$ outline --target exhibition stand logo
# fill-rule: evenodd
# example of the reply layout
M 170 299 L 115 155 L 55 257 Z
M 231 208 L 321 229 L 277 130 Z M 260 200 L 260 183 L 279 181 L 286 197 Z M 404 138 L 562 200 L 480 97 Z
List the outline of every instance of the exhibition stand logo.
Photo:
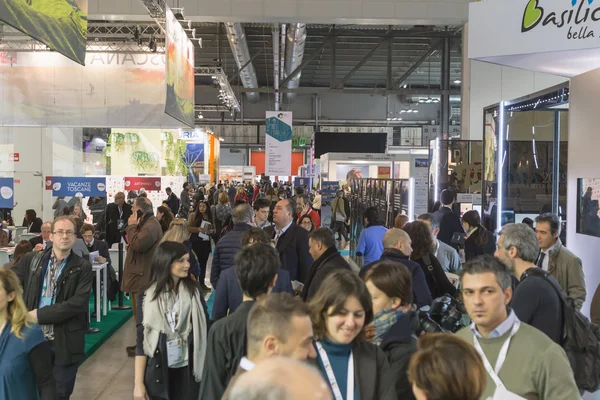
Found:
M 600 20 L 600 6 L 595 8 L 591 7 L 595 0 L 566 0 L 571 6 L 561 10 L 550 10 L 541 6 L 541 0 L 529 0 L 525 8 L 523 15 L 521 29 L 523 33 L 531 31 L 539 26 L 544 27 L 548 26 L 566 30 L 566 35 L 568 39 L 586 39 L 596 37 L 594 32 L 587 23 L 590 22 L 596 22 Z

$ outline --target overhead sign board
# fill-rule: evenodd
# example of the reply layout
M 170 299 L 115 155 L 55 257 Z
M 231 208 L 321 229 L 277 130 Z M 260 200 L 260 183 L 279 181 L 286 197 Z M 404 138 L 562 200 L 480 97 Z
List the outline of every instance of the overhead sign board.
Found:
M 52 177 L 52 195 L 64 197 L 67 196 L 92 197 L 106 197 L 106 178 L 94 177 Z

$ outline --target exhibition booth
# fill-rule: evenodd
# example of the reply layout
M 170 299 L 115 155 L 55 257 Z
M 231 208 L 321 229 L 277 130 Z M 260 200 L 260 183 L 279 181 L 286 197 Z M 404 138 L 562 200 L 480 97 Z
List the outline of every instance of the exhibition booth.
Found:
M 476 210 L 482 215 L 482 180 L 483 158 L 483 142 L 474 140 L 445 140 L 438 138 L 430 141 L 429 154 L 429 210 L 431 211 L 435 203 L 439 201 L 440 193 L 446 189 L 450 190 L 454 193 L 461 216 L 465 211 Z
M 542 185 L 548 197 L 541 197 L 546 207 L 566 217 L 566 240 L 571 251 L 581 258 L 586 280 L 587 299 L 582 311 L 588 315 L 591 301 L 600 281 L 600 271 L 595 267 L 600 239 L 589 231 L 584 221 L 598 217 L 598 209 L 584 206 L 600 198 L 597 158 L 597 150 L 600 146 L 600 137 L 597 132 L 600 121 L 596 100 L 600 94 L 600 24 L 597 17 L 600 12 L 600 5 L 586 0 L 567 2 L 560 0 L 546 0 L 541 8 L 535 0 L 527 2 L 516 0 L 490 0 L 470 4 L 469 27 L 469 58 L 498 64 L 554 74 L 570 78 L 569 86 L 563 85 L 520 99 L 503 99 L 500 103 L 485 110 L 486 116 L 484 177 L 486 198 L 489 194 L 489 206 L 493 200 L 498 211 L 495 215 L 496 228 L 502 225 L 502 213 L 521 206 L 523 210 L 532 211 L 527 204 L 514 200 L 520 193 L 509 188 L 509 184 L 524 185 L 514 177 L 508 178 L 512 169 L 521 167 L 520 178 L 528 185 Z M 511 150 L 511 138 L 518 107 L 533 121 L 529 126 L 537 128 L 521 140 L 529 143 L 529 150 L 524 154 L 522 143 Z M 537 144 L 533 136 L 542 135 L 538 125 L 546 125 L 542 140 L 547 142 L 545 151 Z M 547 182 L 526 181 L 534 176 L 537 181 L 543 168 L 551 168 L 545 175 Z M 568 112 L 544 108 L 544 104 L 565 108 L 568 101 Z M 564 141 L 568 136 L 568 149 L 564 150 Z M 514 151 L 512 166 L 509 156 L 510 151 Z M 540 200 L 539 193 L 534 192 L 533 199 Z M 523 164 L 522 159 L 529 159 L 529 166 Z M 561 190 L 565 197 L 561 206 Z

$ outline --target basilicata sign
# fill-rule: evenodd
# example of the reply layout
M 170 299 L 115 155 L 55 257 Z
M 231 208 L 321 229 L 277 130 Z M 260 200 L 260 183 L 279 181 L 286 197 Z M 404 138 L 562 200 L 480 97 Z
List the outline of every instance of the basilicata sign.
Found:
M 588 40 L 596 38 L 592 23 L 600 20 L 600 0 L 595 5 L 593 0 L 563 0 L 565 7 L 557 7 L 555 2 L 552 6 L 546 5 L 547 1 L 539 0 L 529 0 L 524 10 L 521 27 L 521 32 L 526 33 L 531 31 L 545 28 L 548 29 L 559 29 L 563 31 L 567 39 L 582 40 Z

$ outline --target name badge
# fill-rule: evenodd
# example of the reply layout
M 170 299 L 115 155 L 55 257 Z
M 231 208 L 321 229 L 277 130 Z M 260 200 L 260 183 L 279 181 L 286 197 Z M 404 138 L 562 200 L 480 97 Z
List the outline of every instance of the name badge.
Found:
M 125 225 L 125 221 L 121 219 L 119 219 L 117 224 L 117 228 L 120 230 L 124 229 Z
M 46 297 L 42 296 L 41 299 L 39 308 L 45 307 L 47 306 L 51 306 L 52 304 L 52 298 L 50 297 Z
M 167 341 L 167 350 L 168 368 L 181 363 L 183 361 L 183 352 L 182 339 L 176 339 Z

